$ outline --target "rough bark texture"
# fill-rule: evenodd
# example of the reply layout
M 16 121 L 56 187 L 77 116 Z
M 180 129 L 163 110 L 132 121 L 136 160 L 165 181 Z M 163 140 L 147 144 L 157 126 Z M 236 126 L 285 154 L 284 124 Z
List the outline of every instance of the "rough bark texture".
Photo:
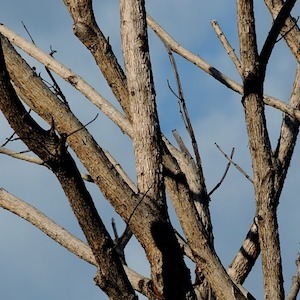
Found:
M 265 71 L 265 62 L 260 61 L 257 50 L 255 24 L 253 9 L 253 1 L 241 1 L 237 0 L 238 20 L 238 24 L 240 43 L 240 51 L 243 73 L 244 89 L 244 93 L 242 102 L 245 110 L 245 116 L 248 134 L 254 177 L 254 186 L 256 202 L 256 217 L 258 221 L 258 228 L 260 245 L 261 249 L 264 280 L 265 299 L 284 299 L 282 269 L 278 228 L 277 217 L 278 194 L 275 193 L 275 187 L 276 161 L 273 157 L 265 119 L 263 96 L 263 87 Z
M 239 284 L 243 284 L 248 275 L 251 271 L 256 261 L 256 260 L 260 253 L 259 239 L 258 236 L 257 219 L 252 224 L 245 240 L 242 246 L 232 262 L 231 263 L 227 270 L 227 272 L 234 281 Z
M 43 130 L 32 118 L 20 102 L 10 82 L 10 78 L 6 69 L 1 44 L 0 45 L 0 101 L 1 109 L 11 126 L 21 139 L 26 143 L 30 150 L 36 153 L 53 172 L 57 177 L 69 201 L 73 211 L 84 233 L 96 259 L 98 270 L 96 278 L 96 282 L 107 295 L 112 299 L 119 299 L 121 293 L 128 299 L 136 299 L 135 294 L 133 289 L 129 282 L 119 258 L 114 248 L 114 245 L 100 218 L 89 193 L 86 188 L 74 161 L 69 154 L 66 147 L 66 139 L 57 137 L 54 127 L 48 131 Z
M 156 209 L 153 213 L 153 219 L 149 221 L 149 226 L 144 228 L 142 240 L 151 266 L 151 275 L 155 289 L 160 294 L 170 299 L 193 298 L 193 290 L 190 281 L 190 275 L 184 263 L 182 252 L 176 239 L 167 214 L 162 159 L 162 142 L 156 107 L 154 86 L 151 67 L 146 23 L 145 2 L 139 0 L 121 1 L 121 26 L 122 46 L 126 73 L 132 124 L 134 133 L 133 140 L 137 178 L 137 184 L 141 200 L 146 203 L 155 203 Z
M 297 20 L 291 16 L 289 16 L 286 21 L 281 31 L 281 34 L 284 38 L 291 51 L 294 55 L 298 62 L 299 64 L 300 62 L 300 42 L 299 27 L 297 24 Z M 285 3 L 281 0 L 265 0 L 265 2 L 272 15 L 273 19 L 275 19 Z
M 93 11 L 91 0 L 63 0 L 73 19 L 74 23 L 73 27 L 74 33 L 79 39 L 89 50 L 93 56 L 102 73 L 106 79 L 112 91 L 122 107 L 128 118 L 130 118 L 130 115 L 128 99 L 128 91 L 126 87 L 126 77 L 114 54 L 108 38 L 105 37 L 96 22 Z
M 240 85 L 177 43 L 146 13 L 144 0 L 121 0 L 120 5 L 122 47 L 125 70 L 119 65 L 109 42 L 100 29 L 95 19 L 91 0 L 63 0 L 74 22 L 74 33 L 90 52 L 123 110 L 124 114 L 120 113 L 105 99 L 74 73 L 43 53 L 36 47 L 31 47 L 0 24 L 0 31 L 17 45 L 51 69 L 76 88 L 101 110 L 125 133 L 133 140 L 137 186 L 133 183 L 108 153 L 99 146 L 87 129 L 78 120 L 67 105 L 60 100 L 18 54 L 6 38 L 0 34 L 6 65 L 0 52 L 0 106 L 5 116 L 18 135 L 25 143 L 57 177 L 86 237 L 91 250 L 85 244 L 80 251 L 75 250 L 81 243 L 77 241 L 71 251 L 77 254 L 87 256 L 87 261 L 97 266 L 96 282 L 111 299 L 135 299 L 133 287 L 151 299 L 230 299 L 254 299 L 241 285 L 251 270 L 261 250 L 264 281 L 265 299 L 283 299 L 284 295 L 277 217 L 277 207 L 298 135 L 300 118 L 300 68 L 298 68 L 289 105 L 263 94 L 265 69 L 280 31 L 298 62 L 300 34 L 294 19 L 288 15 L 296 0 L 264 0 L 275 21 L 259 54 L 257 48 L 253 4 L 253 0 L 237 0 L 237 9 L 241 63 L 235 58 L 244 85 Z M 244 109 L 254 176 L 254 190 L 256 205 L 256 216 L 245 241 L 226 272 L 215 250 L 209 207 L 209 200 L 200 159 L 195 161 L 179 137 L 179 151 L 163 136 L 160 130 L 149 50 L 146 20 L 171 50 L 181 55 L 231 89 L 243 95 L 242 102 Z M 151 268 L 151 280 L 135 274 L 122 266 L 114 244 L 104 226 L 67 147 L 71 147 L 89 174 L 90 178 L 98 187 L 130 229 L 144 249 Z M 276 151 L 272 151 L 267 129 L 264 108 L 265 103 L 285 111 Z M 186 239 L 179 243 L 169 219 L 165 190 L 169 195 Z M 43 130 L 25 110 L 17 95 L 34 111 L 51 126 L 50 131 Z M 190 257 L 196 265 L 196 282 L 192 285 L 189 271 L 184 261 L 183 248 L 188 249 Z M 0 206 L 8 207 L 16 202 L 1 189 Z M 58 241 L 64 238 L 56 238 L 52 228 L 51 237 Z M 27 219 L 34 224 L 37 220 L 26 215 Z M 44 226 L 37 226 L 46 233 Z M 65 247 L 70 247 L 64 240 Z

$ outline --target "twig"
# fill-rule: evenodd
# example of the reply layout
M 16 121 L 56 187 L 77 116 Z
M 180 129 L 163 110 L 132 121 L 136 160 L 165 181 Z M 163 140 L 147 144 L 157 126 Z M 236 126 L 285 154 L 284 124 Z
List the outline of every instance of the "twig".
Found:
M 79 131 L 80 131 L 85 128 L 92 123 L 98 118 L 99 113 L 97 113 L 95 117 L 90 121 L 79 128 L 70 133 L 66 136 L 66 138 L 78 132 Z
M 175 77 L 178 90 L 178 94 L 177 98 L 179 99 L 179 105 L 182 110 L 180 109 L 182 112 L 181 114 L 183 118 L 184 123 L 189 134 L 191 139 L 192 145 L 196 160 L 196 162 L 199 172 L 202 168 L 201 158 L 200 155 L 199 150 L 195 136 L 194 132 L 189 115 L 186 105 L 186 104 L 181 83 L 180 78 L 178 71 L 176 62 L 172 53 L 172 51 L 168 44 L 164 44 L 167 50 L 169 58 L 174 74 Z
M 224 180 L 227 174 L 231 164 L 231 162 L 227 162 L 229 163 L 227 165 L 224 173 L 220 180 L 216 185 L 208 194 L 210 196 L 218 189 Z M 231 160 L 234 154 L 235 149 L 233 148 L 230 155 L 230 158 Z
M 299 15 L 297 18 L 298 19 L 292 18 L 294 21 L 294 25 L 290 28 L 280 37 L 276 40 L 276 42 L 277 44 L 280 40 L 285 38 L 289 33 L 290 32 L 292 31 L 295 26 L 296 28 L 299 19 Z
M 216 146 L 219 150 L 225 157 L 230 163 L 234 165 L 236 169 L 240 172 L 253 184 L 253 181 L 249 175 L 247 175 L 247 173 L 237 164 L 229 157 L 228 156 L 219 146 L 215 143 Z
M 180 246 L 184 253 L 191 261 L 195 262 L 195 257 L 194 259 L 193 253 L 187 242 L 183 236 L 175 229 L 174 229 L 177 240 L 180 245 Z
M 242 75 L 242 71 L 241 64 L 235 52 L 235 49 L 233 49 L 223 32 L 220 27 L 217 21 L 216 20 L 212 20 L 214 21 L 211 21 L 212 26 L 216 33 L 224 48 L 234 64 L 240 75 Z
M 51 72 L 49 68 L 45 66 L 45 69 L 51 79 L 53 83 L 53 86 L 54 90 L 58 96 L 60 96 L 61 99 L 65 105 L 69 108 L 69 105 L 67 100 L 61 89 Z M 53 55 L 56 51 L 51 48 L 51 45 L 50 47 L 51 51 L 49 55 L 52 57 L 53 57 Z
M 172 93 L 178 100 L 179 111 L 181 116 L 184 123 L 185 128 L 188 130 L 188 126 L 186 122 L 186 120 L 183 113 L 182 108 L 182 107 L 179 96 L 177 95 L 170 85 L 169 80 L 167 80 L 168 87 Z
M 14 134 L 15 136 L 16 134 L 14 131 L 11 136 L 8 138 L 7 139 L 1 146 L 1 147 L 5 147 L 10 141 L 13 141 Z
M 35 45 L 35 43 L 32 36 L 31 35 L 24 22 L 22 20 L 21 22 L 30 39 L 33 44 Z
M 52 74 L 50 70 L 46 65 L 45 68 L 45 69 L 53 83 L 51 85 L 56 93 L 56 94 L 60 96 L 62 101 L 65 103 L 68 108 L 69 106 L 65 96 L 64 95 L 57 82 Z M 36 45 L 31 34 L 30 33 L 23 21 L 22 22 L 23 26 L 28 35 L 31 40 L 31 42 L 35 45 Z M 53 50 L 50 45 L 50 49 L 51 51 L 49 55 L 52 57 L 54 56 L 52 55 L 58 51 Z
M 114 218 L 113 217 L 111 221 L 112 227 L 114 234 L 115 239 L 118 239 L 119 238 L 116 225 Z

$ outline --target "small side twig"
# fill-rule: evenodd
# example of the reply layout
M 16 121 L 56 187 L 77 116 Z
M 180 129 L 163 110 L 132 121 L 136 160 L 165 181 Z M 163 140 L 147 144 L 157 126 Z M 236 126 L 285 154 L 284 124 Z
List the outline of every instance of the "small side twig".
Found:
M 220 180 L 216 185 L 208 194 L 210 196 L 220 187 L 224 180 L 227 174 L 231 164 L 230 160 L 227 165 L 223 175 Z M 230 159 L 232 159 L 234 154 L 235 149 L 233 148 L 230 155 Z
M 51 80 L 52 80 L 53 84 L 50 84 L 53 88 L 55 92 L 61 99 L 65 105 L 69 108 L 69 105 L 62 91 L 57 82 L 52 74 L 50 70 L 46 65 L 45 68 L 45 69 Z M 34 40 L 28 29 L 24 23 L 23 21 L 21 22 L 30 39 L 32 43 L 32 44 L 36 45 Z M 54 53 L 58 52 L 54 50 L 53 50 L 51 46 L 50 45 L 50 49 L 51 51 L 49 55 L 53 57 Z
M 85 124 L 81 127 L 75 130 L 67 135 L 66 138 L 82 130 L 92 123 L 98 118 L 99 114 L 98 112 L 96 115 L 92 120 Z
M 10 141 L 13 141 L 13 137 L 17 134 L 14 132 L 13 132 L 10 137 L 6 139 L 6 140 L 1 146 L 1 147 L 5 147 Z
M 236 163 L 221 149 L 219 145 L 218 146 L 216 142 L 215 144 L 218 149 L 225 157 L 231 164 L 233 164 L 236 169 L 240 172 L 253 184 L 253 181 L 249 175 Z
M 242 75 L 242 71 L 241 64 L 235 52 L 235 51 L 230 44 L 220 27 L 217 21 L 215 20 L 214 20 L 210 22 L 224 48 L 234 64 L 240 75 Z
M 45 69 L 51 79 L 53 83 L 53 86 L 54 90 L 56 93 L 61 99 L 65 105 L 69 108 L 70 108 L 68 102 L 59 85 L 55 79 L 49 68 L 45 66 Z M 50 48 L 51 51 L 49 55 L 53 57 L 53 56 L 57 51 L 52 49 L 51 45 Z

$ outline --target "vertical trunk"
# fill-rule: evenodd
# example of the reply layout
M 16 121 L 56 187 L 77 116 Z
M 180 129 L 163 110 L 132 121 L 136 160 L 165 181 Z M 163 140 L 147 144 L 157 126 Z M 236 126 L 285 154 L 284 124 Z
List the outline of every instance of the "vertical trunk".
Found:
M 151 266 L 151 275 L 156 293 L 167 299 L 194 299 L 194 295 L 189 272 L 185 265 L 182 253 L 169 220 L 167 212 L 162 162 L 162 141 L 156 106 L 154 85 L 153 81 L 148 42 L 146 19 L 145 4 L 143 0 L 123 0 L 120 7 L 121 15 L 121 25 L 122 45 L 129 97 L 130 114 L 134 133 L 133 137 L 138 189 L 141 199 L 145 204 L 149 203 L 153 210 L 151 211 L 152 217 L 147 216 L 149 222 L 144 228 L 143 236 L 138 236 L 144 247 Z
M 266 125 L 263 98 L 263 92 L 264 74 L 265 66 L 262 67 L 257 50 L 255 23 L 252 0 L 237 0 L 237 6 L 238 24 L 240 43 L 240 52 L 242 65 L 244 86 L 244 93 L 242 101 L 244 106 L 246 123 L 248 134 L 251 157 L 254 176 L 254 184 L 256 204 L 256 215 L 258 222 L 259 241 L 261 249 L 264 280 L 264 285 L 265 299 L 283 299 L 284 295 L 279 237 L 276 211 L 278 200 L 274 188 L 276 171 L 274 167 L 271 146 Z

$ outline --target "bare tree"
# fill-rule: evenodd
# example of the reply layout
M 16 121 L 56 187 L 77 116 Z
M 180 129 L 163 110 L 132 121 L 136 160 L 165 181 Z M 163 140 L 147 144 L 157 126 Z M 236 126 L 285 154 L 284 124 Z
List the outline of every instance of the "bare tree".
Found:
M 270 11 L 273 21 L 262 47 L 258 47 L 253 1 L 236 0 L 240 55 L 236 54 L 216 21 L 211 22 L 215 31 L 241 77 L 242 85 L 236 82 L 179 44 L 146 12 L 144 0 L 120 0 L 120 31 L 123 62 L 119 62 L 109 41 L 96 21 L 91 0 L 63 0 L 73 20 L 74 33 L 91 54 L 107 82 L 122 111 L 117 109 L 82 78 L 54 58 L 54 50 L 48 55 L 37 47 L 31 37 L 31 43 L 1 24 L 0 29 L 1 46 L 0 51 L 0 108 L 15 134 L 0 147 L 1 153 L 46 167 L 54 174 L 62 188 L 86 239 L 86 244 L 54 222 L 44 214 L 2 188 L 0 192 L 0 206 L 24 218 L 67 249 L 97 268 L 95 283 L 112 299 L 137 299 L 136 291 L 151 299 L 255 299 L 242 285 L 261 253 L 265 299 L 284 299 L 282 260 L 280 245 L 277 209 L 296 143 L 300 121 L 300 71 L 297 69 L 289 104 L 264 93 L 266 71 L 272 51 L 279 39 L 284 39 L 299 64 L 300 35 L 299 28 L 291 13 L 296 1 L 265 0 L 265 4 Z M 193 127 L 186 104 L 174 53 L 178 54 L 233 91 L 239 93 L 244 111 L 252 165 L 253 175 L 248 175 L 233 159 L 234 150 L 229 156 L 218 146 L 228 161 L 224 176 L 212 191 L 208 191 L 201 157 Z M 256 210 L 248 233 L 240 249 L 226 270 L 216 251 L 209 205 L 214 191 L 221 185 L 231 164 L 252 183 Z M 136 180 L 131 179 L 116 160 L 101 145 L 88 130 L 88 125 L 80 121 L 72 110 L 72 104 L 55 79 L 53 73 L 65 80 L 95 105 L 95 111 L 101 110 L 119 129 L 131 139 L 134 151 Z M 177 131 L 173 132 L 178 148 L 165 137 L 160 126 L 149 47 L 148 29 L 152 29 L 166 47 L 174 74 L 177 92 L 169 85 L 170 90 L 178 99 L 181 115 L 191 141 L 191 147 L 187 146 Z M 88 181 L 98 186 L 105 198 L 114 208 L 127 227 L 120 237 L 113 222 L 115 237 L 111 236 L 104 224 L 84 181 Z M 151 271 L 149 278 L 142 276 L 127 266 L 125 248 L 133 235 L 144 249 Z M 276 148 L 272 149 L 265 112 L 266 105 L 283 112 L 281 129 Z M 52 82 L 50 86 L 37 71 L 26 62 L 13 46 L 18 47 L 45 66 Z M 15 135 L 37 156 L 13 151 L 8 148 Z M 183 236 L 172 226 L 167 203 L 168 194 L 182 230 Z M 294 277 L 289 299 L 296 299 L 299 288 L 299 269 Z M 73 156 L 74 152 L 88 174 L 80 173 L 77 160 Z M 187 267 L 185 255 L 194 263 L 195 271 Z M 40 118 L 49 124 L 47 129 L 41 128 Z M 191 280 L 191 271 L 196 273 Z

